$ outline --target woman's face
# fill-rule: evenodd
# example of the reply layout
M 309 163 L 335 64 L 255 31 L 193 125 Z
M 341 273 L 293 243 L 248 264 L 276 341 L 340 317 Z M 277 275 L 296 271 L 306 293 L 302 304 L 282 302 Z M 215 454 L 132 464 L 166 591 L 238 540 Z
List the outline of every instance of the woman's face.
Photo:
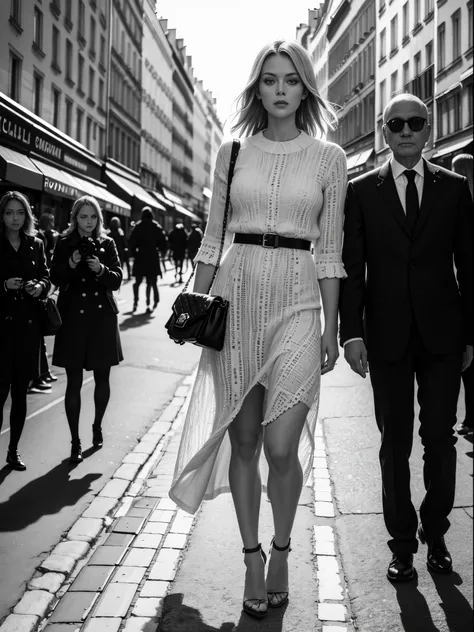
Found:
M 23 226 L 25 222 L 26 217 L 26 213 L 23 204 L 19 200 L 15 199 L 10 199 L 7 204 L 4 210 L 3 216 L 3 220 L 8 231 L 19 231 Z
M 86 236 L 91 236 L 97 225 L 98 221 L 98 216 L 96 210 L 89 204 L 84 204 L 79 210 L 76 217 L 77 222 L 77 226 L 81 235 Z
M 283 119 L 294 116 L 301 102 L 305 97 L 305 87 L 291 60 L 287 54 L 272 54 L 267 58 L 263 64 L 258 86 L 258 95 L 268 115 L 277 119 Z

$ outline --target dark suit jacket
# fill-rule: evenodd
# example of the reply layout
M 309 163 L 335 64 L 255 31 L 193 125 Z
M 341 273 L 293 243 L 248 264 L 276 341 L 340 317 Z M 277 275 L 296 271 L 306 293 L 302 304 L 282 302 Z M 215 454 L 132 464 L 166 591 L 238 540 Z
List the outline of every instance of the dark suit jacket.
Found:
M 344 232 L 343 261 L 348 277 L 342 281 L 340 296 L 340 343 L 355 337 L 364 338 L 370 357 L 390 361 L 399 360 L 407 350 L 413 317 L 426 347 L 433 354 L 443 354 L 461 351 L 465 344 L 474 344 L 473 240 L 472 204 L 467 179 L 424 160 L 424 184 L 419 216 L 414 234 L 411 235 L 397 191 L 389 163 L 349 182 L 346 202 Z

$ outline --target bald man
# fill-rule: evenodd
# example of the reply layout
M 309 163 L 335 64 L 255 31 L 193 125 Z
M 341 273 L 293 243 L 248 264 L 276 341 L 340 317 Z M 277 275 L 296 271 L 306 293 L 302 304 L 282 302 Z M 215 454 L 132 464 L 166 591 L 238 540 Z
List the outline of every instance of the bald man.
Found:
M 472 362 L 474 335 L 472 238 L 473 234 L 470 192 L 466 178 L 428 162 L 421 156 L 431 131 L 427 107 L 414 95 L 402 94 L 391 100 L 383 111 L 382 132 L 393 155 L 384 165 L 351 181 L 348 187 L 345 216 L 343 259 L 348 278 L 341 283 L 340 304 L 340 337 L 346 360 L 355 372 L 365 378 L 369 367 L 374 399 L 376 421 L 381 434 L 380 460 L 383 488 L 383 509 L 392 555 L 386 575 L 393 583 L 415 579 L 414 555 L 418 548 L 418 540 L 428 545 L 427 564 L 431 571 L 448 574 L 454 567 L 444 537 L 450 525 L 448 517 L 453 507 L 455 492 L 456 455 L 454 430 L 461 374 Z M 419 430 L 424 450 L 423 476 L 426 493 L 419 509 L 420 522 L 411 498 L 409 459 L 413 442 L 415 381 L 420 409 Z

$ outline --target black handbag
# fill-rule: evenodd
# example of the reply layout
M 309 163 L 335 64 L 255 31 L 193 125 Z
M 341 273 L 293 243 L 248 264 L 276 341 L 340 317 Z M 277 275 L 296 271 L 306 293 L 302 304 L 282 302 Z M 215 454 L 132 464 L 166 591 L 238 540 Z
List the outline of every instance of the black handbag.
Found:
M 172 314 L 165 326 L 171 339 L 176 343 L 181 345 L 187 342 L 203 347 L 207 347 L 218 351 L 222 350 L 224 343 L 229 302 L 221 297 L 186 291 L 195 271 L 193 271 L 182 291 L 176 299 L 172 307 Z M 230 202 L 230 189 L 235 165 L 240 147 L 240 141 L 236 138 L 233 142 L 229 167 L 223 227 L 218 259 L 211 282 L 209 292 L 213 284 L 219 267 L 223 249 Z
M 44 336 L 56 334 L 62 324 L 62 320 L 55 300 L 52 295 L 44 299 L 41 300 L 41 334 Z

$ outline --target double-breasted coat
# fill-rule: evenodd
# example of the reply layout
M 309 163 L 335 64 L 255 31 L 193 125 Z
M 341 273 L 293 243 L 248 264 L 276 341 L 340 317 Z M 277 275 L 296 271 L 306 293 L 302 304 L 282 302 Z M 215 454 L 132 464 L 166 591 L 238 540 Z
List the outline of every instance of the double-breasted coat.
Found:
M 21 243 L 17 252 L 5 236 L 0 236 L 0 380 L 10 382 L 14 379 L 20 379 L 26 382 L 33 378 L 37 371 L 41 333 L 40 326 L 42 308 L 40 299 L 45 298 L 50 288 L 50 282 L 43 242 L 35 237 L 21 234 Z M 12 277 L 21 277 L 22 281 L 26 282 L 34 279 L 43 283 L 45 291 L 37 298 L 32 297 L 23 289 L 17 291 L 6 289 L 5 282 Z
M 134 258 L 133 271 L 133 276 L 138 277 L 161 276 L 160 254 L 165 255 L 167 248 L 167 239 L 164 231 L 160 225 L 156 221 L 149 219 L 143 219 L 136 224 L 130 236 L 129 243 L 129 250 Z
M 75 269 L 70 267 L 69 260 L 72 254 L 79 246 L 80 236 L 75 230 L 72 234 L 59 239 L 54 252 L 51 270 L 51 281 L 59 287 L 58 307 L 63 323 L 56 335 L 52 363 L 57 366 L 90 370 L 105 368 L 118 364 L 123 358 L 116 312 L 116 304 L 112 292 L 119 289 L 122 279 L 122 271 L 115 243 L 111 238 L 104 236 L 96 239 L 96 255 L 105 269 L 99 276 L 90 270 L 86 261 L 80 261 Z

